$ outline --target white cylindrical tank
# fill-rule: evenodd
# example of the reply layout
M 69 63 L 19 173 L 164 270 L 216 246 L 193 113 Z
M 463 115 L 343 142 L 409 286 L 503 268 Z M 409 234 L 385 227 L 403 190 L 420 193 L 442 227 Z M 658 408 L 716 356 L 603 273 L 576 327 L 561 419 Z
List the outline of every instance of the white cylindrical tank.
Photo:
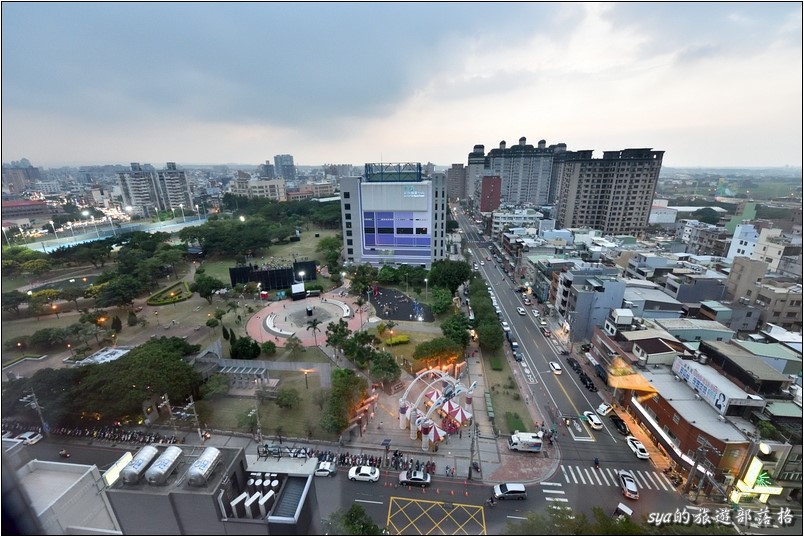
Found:
M 189 486 L 204 486 L 217 465 L 220 461 L 222 456 L 220 450 L 214 447 L 207 447 L 193 463 L 190 467 L 187 474 Z M 256 478 L 255 483 L 256 486 Z
M 152 485 L 162 485 L 166 483 L 168 477 L 180 462 L 180 458 L 183 453 L 182 448 L 175 446 L 169 446 L 162 454 L 148 469 L 145 473 L 146 480 Z
M 130 485 L 138 483 L 149 464 L 153 461 L 158 454 L 158 450 L 152 446 L 143 446 L 137 453 L 131 461 L 121 470 L 120 475 L 124 483 Z

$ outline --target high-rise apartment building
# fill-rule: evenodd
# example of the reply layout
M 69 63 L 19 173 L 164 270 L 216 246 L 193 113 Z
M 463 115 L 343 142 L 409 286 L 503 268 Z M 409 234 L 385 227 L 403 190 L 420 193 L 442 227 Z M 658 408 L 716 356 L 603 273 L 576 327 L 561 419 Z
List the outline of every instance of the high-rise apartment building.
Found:
M 366 164 L 364 177 L 345 177 L 341 179 L 341 200 L 344 255 L 347 264 L 398 265 L 417 265 L 429 268 L 433 262 L 448 257 L 446 242 L 446 217 L 449 209 L 444 176 L 439 176 L 424 180 L 420 163 L 404 163 L 400 164 Z
M 175 163 L 168 161 L 166 169 L 157 171 L 146 169 L 138 163 L 131 163 L 131 170 L 118 173 L 124 206 L 131 206 L 135 212 L 149 216 L 152 210 L 159 211 L 164 211 L 192 206 L 192 197 L 188 180 L 184 170 L 178 170 Z
M 601 230 L 605 235 L 640 234 L 647 225 L 664 152 L 648 149 L 626 149 L 619 151 L 605 151 L 600 159 L 592 159 L 592 151 L 568 152 L 557 160 L 556 167 L 557 188 L 556 215 L 560 227 L 574 228 L 579 227 L 589 227 Z
M 278 177 L 288 181 L 292 181 L 296 179 L 296 168 L 294 162 L 293 156 L 285 154 L 286 155 L 276 155 L 274 158 L 275 172 Z
M 466 198 L 466 169 L 463 164 L 452 164 L 451 168 L 446 171 L 446 180 L 447 194 L 449 199 L 452 200 L 458 199 L 463 200 Z
M 496 210 L 500 207 L 500 196 L 502 180 L 499 176 L 484 176 L 478 184 L 478 191 L 475 196 L 477 203 L 477 208 L 480 213 L 489 213 Z
M 275 169 L 274 165 L 269 162 L 271 161 L 266 160 L 265 163 L 259 166 L 259 175 L 261 179 L 275 179 Z
M 517 145 L 508 147 L 505 141 L 500 142 L 499 147 L 489 151 L 487 155 L 483 156 L 484 145 L 475 145 L 472 153 L 469 154 L 467 183 L 473 183 L 471 192 L 476 192 L 478 179 L 485 176 L 498 176 L 502 178 L 501 191 L 501 202 L 514 204 L 527 203 L 540 205 L 550 203 L 552 173 L 554 156 L 566 152 L 566 143 L 548 146 L 544 140 L 540 140 L 536 146 L 526 143 L 526 137 L 521 137 Z

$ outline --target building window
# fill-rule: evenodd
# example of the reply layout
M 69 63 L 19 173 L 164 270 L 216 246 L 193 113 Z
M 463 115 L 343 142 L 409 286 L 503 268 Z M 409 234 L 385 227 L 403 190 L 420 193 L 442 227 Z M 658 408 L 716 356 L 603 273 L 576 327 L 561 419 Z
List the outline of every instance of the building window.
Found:
M 353 254 L 353 248 L 348 248 L 347 250 L 347 254 Z
M 352 246 L 353 244 L 353 239 L 347 239 L 347 246 Z
M 347 220 L 351 220 L 351 213 L 346 213 L 345 215 L 345 219 Z
M 343 193 L 343 198 L 345 199 L 349 199 L 350 197 L 350 191 L 349 193 L 348 191 Z
M 346 227 L 347 229 L 351 229 L 352 227 L 352 223 L 350 222 L 346 222 Z
M 351 210 L 351 205 L 350 203 L 346 203 L 344 206 L 344 209 L 347 210 Z
M 346 232 L 348 237 L 351 237 L 352 236 L 352 232 L 353 231 L 349 230 Z

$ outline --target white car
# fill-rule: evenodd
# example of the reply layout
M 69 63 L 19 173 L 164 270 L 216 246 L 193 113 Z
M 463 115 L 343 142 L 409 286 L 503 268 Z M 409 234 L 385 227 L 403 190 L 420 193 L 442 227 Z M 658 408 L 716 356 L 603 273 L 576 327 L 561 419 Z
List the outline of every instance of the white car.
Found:
M 621 469 L 618 473 L 621 491 L 626 498 L 638 500 L 639 499 L 639 495 L 637 486 L 633 476 L 630 472 Z
M 502 329 L 506 332 L 510 332 L 511 329 L 508 323 L 509 322 L 503 321 L 501 323 Z
M 587 418 L 587 422 L 592 429 L 598 430 L 602 430 L 603 426 L 602 422 L 594 412 L 590 411 L 586 411 L 582 414 Z
M 605 403 L 601 403 L 601 405 L 596 409 L 597 413 L 601 416 L 605 416 L 611 412 L 613 408 L 611 404 Z
M 517 310 L 518 314 L 522 316 L 526 315 L 526 313 L 525 309 L 521 307 L 517 307 Z
M 531 311 L 534 317 L 538 318 L 540 315 L 538 311 L 539 310 L 533 309 Z
M 337 473 L 337 466 L 333 462 L 325 461 L 321 461 L 318 465 L 314 473 L 315 476 L 332 477 Z
M 26 445 L 32 445 L 38 442 L 43 439 L 42 434 L 34 432 L 25 432 L 17 436 L 16 439 L 20 440 Z
M 481 260 L 480 263 L 481 266 L 484 266 L 485 264 L 485 262 Z
M 379 469 L 371 466 L 356 466 L 351 468 L 350 469 L 348 475 L 349 480 L 354 481 L 378 482 L 380 475 Z
M 550 361 L 549 364 L 550 368 L 554 374 L 558 374 L 557 375 L 562 373 L 562 369 L 559 363 Z
M 625 440 L 628 446 L 636 456 L 637 458 L 642 459 L 649 459 L 650 455 L 642 443 L 636 438 L 632 436 L 627 436 Z

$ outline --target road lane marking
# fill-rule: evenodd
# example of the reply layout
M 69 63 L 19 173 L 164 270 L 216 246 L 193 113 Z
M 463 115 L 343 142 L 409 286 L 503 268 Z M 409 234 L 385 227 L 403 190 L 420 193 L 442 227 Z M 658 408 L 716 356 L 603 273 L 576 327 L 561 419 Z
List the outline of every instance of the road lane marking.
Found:
M 545 486 L 557 486 L 559 487 L 563 485 L 561 483 L 553 482 L 541 482 L 540 485 Z M 563 471 L 563 466 L 562 469 Z
M 547 497 L 545 498 L 547 501 L 562 502 L 568 502 L 568 499 L 566 498 L 559 498 Z
M 547 489 L 543 489 L 542 491 L 543 493 L 560 494 L 566 494 L 566 492 L 562 490 Z
M 364 503 L 377 504 L 381 505 L 385 502 L 379 501 L 374 501 L 366 500 L 356 499 L 353 501 L 358 502 Z

